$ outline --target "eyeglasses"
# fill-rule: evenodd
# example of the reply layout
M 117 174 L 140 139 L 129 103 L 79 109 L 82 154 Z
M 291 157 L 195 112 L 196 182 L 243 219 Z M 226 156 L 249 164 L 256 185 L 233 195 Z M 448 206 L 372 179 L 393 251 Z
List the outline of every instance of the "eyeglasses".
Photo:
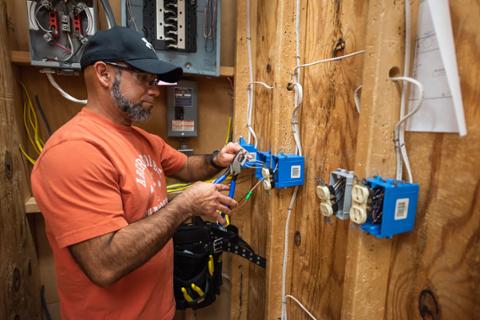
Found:
M 146 84 L 150 87 L 155 86 L 158 84 L 159 80 L 156 76 L 148 73 L 142 72 L 134 68 L 127 65 L 124 65 L 113 62 L 104 62 L 107 64 L 123 70 L 131 71 L 135 73 L 137 79 L 143 83 Z

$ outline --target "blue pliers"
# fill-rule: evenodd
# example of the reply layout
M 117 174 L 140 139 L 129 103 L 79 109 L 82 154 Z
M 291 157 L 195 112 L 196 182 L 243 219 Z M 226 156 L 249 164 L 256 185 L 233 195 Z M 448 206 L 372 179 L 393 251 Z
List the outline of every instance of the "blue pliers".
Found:
M 248 159 L 247 158 L 247 152 L 242 149 L 236 154 L 234 159 L 225 172 L 219 177 L 212 182 L 215 184 L 219 184 L 223 182 L 228 176 L 233 176 L 230 183 L 229 196 L 230 198 L 234 198 L 235 191 L 237 178 Z M 228 215 L 223 212 L 219 213 L 225 218 L 227 222 L 226 227 L 230 224 Z

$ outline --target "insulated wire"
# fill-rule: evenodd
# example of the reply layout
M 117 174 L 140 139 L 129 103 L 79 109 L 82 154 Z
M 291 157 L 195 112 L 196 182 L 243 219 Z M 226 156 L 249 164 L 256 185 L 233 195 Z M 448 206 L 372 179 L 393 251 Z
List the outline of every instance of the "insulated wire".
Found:
M 332 62 L 336 61 L 355 56 L 361 54 L 365 53 L 365 50 L 360 50 L 355 52 L 354 52 L 341 56 L 334 57 L 320 60 L 305 64 L 297 65 L 294 69 L 294 74 L 296 74 L 300 68 L 303 68 L 313 66 L 319 64 L 328 62 Z
M 303 101 L 303 88 L 299 82 L 300 76 L 300 71 L 297 69 L 301 62 L 300 57 L 300 0 L 296 0 L 296 10 L 295 14 L 296 22 L 296 58 L 295 56 L 296 65 L 293 76 L 293 80 L 295 92 L 294 102 L 295 106 L 292 115 L 291 125 L 292 127 L 292 132 L 296 145 L 296 152 L 298 155 L 302 155 L 301 139 L 299 130 L 298 119 L 298 112 Z M 282 295 L 281 320 L 287 320 L 287 306 L 286 301 L 287 297 L 286 292 L 286 281 L 287 269 L 288 253 L 289 237 L 288 233 L 290 220 L 295 204 L 299 188 L 297 185 L 292 194 L 287 212 L 284 234 L 284 251 L 282 265 Z
M 404 163 L 407 173 L 409 182 L 413 184 L 413 178 L 405 144 L 405 142 L 401 143 L 400 138 L 401 133 L 405 130 L 404 123 L 418 111 L 422 105 L 424 97 L 424 93 L 423 86 L 420 82 L 415 79 L 408 77 L 391 77 L 390 79 L 393 81 L 405 81 L 413 84 L 417 86 L 418 90 L 418 101 L 416 105 L 411 110 L 411 111 L 400 119 L 395 126 L 394 134 L 395 144 L 397 149 L 401 150 L 401 157 Z
M 57 82 L 56 82 L 51 73 L 46 73 L 46 75 L 49 81 L 54 88 L 58 90 L 61 95 L 66 99 L 79 104 L 87 104 L 87 100 L 81 100 L 74 97 L 69 94 L 63 90 Z
M 357 112 L 360 113 L 360 104 L 361 106 L 360 94 L 362 87 L 362 85 L 359 85 L 354 91 L 354 99 L 355 107 Z
M 405 18 L 405 50 L 404 65 L 403 76 L 408 78 L 410 69 L 410 57 L 411 35 L 411 23 L 410 4 L 410 0 L 404 0 Z M 401 148 L 396 148 L 396 179 L 401 181 L 403 173 L 402 160 L 406 163 L 409 163 L 408 155 L 405 148 L 399 147 Z M 400 120 L 404 117 L 406 110 L 407 95 L 408 89 L 408 82 L 404 82 L 402 88 L 400 111 Z M 398 140 L 398 146 L 404 146 L 405 142 L 405 128 L 401 128 Z
M 40 154 L 44 146 L 44 142 L 40 136 L 38 118 L 32 101 L 25 86 L 21 84 L 23 91 L 23 98 L 24 96 L 23 107 L 24 114 L 23 116 L 24 126 L 27 133 L 28 139 L 37 154 Z M 22 145 L 20 143 L 19 148 L 24 157 L 34 166 L 36 160 L 26 152 Z
M 249 83 L 254 83 L 253 70 L 253 62 L 251 44 L 251 37 L 250 14 L 250 0 L 246 0 L 246 29 L 247 51 L 249 67 Z M 254 96 L 252 91 L 249 85 L 247 87 L 247 126 L 248 130 L 247 141 L 250 145 L 252 136 L 253 136 L 254 140 L 254 144 L 256 148 L 257 145 L 257 138 L 254 130 L 252 126 L 252 117 L 254 101 Z
M 300 301 L 293 296 L 291 295 L 286 295 L 286 297 L 291 299 L 299 305 L 308 315 L 311 319 L 316 320 L 317 320 L 306 308 L 301 302 L 300 304 Z

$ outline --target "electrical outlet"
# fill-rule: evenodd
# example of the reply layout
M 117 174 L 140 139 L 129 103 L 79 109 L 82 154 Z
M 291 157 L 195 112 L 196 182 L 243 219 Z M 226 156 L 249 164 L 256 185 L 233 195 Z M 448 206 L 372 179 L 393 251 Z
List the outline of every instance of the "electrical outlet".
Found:
M 329 201 L 330 197 L 330 192 L 328 186 L 326 186 L 318 185 L 316 188 L 316 193 L 318 198 L 323 201 Z
M 352 198 L 353 202 L 358 205 L 362 205 L 367 204 L 368 199 L 369 195 L 369 191 L 367 187 L 363 185 L 357 184 L 353 186 L 352 191 Z
M 350 212 L 350 218 L 354 223 L 359 224 L 364 224 L 367 220 L 367 213 L 365 207 L 363 207 L 355 204 L 351 207 Z
M 320 210 L 323 216 L 328 217 L 332 216 L 333 215 L 333 211 L 332 207 L 329 203 L 323 202 L 320 205 Z

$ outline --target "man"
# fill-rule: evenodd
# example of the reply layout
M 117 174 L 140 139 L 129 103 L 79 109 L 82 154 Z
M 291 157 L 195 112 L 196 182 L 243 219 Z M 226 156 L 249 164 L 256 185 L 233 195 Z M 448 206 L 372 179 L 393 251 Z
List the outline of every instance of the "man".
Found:
M 63 319 L 150 319 L 171 320 L 176 312 L 173 291 L 173 247 L 171 237 L 181 223 L 193 216 L 205 216 L 224 222 L 217 209 L 228 213 L 238 203 L 222 193 L 228 186 L 198 182 L 168 203 L 166 191 L 166 175 L 186 181 L 201 180 L 214 175 L 223 167 L 227 167 L 241 148 L 238 144 L 228 144 L 221 151 L 210 156 L 185 156 L 168 145 L 160 138 L 131 125 L 133 121 L 143 121 L 149 118 L 155 97 L 159 95 L 158 81 L 176 82 L 181 76 L 183 70 L 158 59 L 151 45 L 139 33 L 123 27 L 115 27 L 106 31 L 99 31 L 89 40 L 81 60 L 88 96 L 88 104 L 49 139 L 32 172 L 32 189 L 46 222 L 46 232 L 55 257 L 57 282 Z

